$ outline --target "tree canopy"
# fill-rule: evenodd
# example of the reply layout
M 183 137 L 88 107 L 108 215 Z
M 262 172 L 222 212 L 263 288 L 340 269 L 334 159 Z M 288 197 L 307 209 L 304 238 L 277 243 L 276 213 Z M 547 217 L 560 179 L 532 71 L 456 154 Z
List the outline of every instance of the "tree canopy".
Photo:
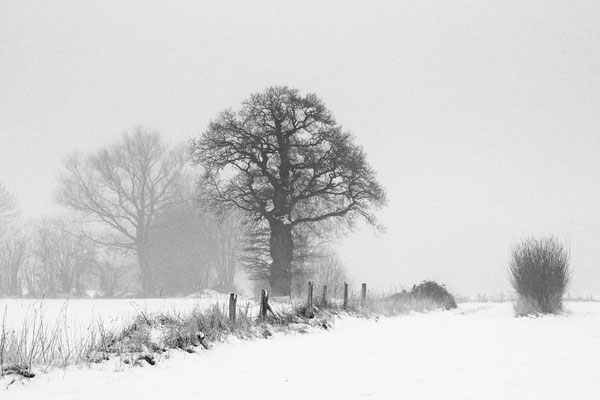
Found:
M 278 294 L 289 294 L 294 246 L 292 230 L 300 224 L 312 224 L 331 219 L 347 224 L 360 217 L 375 225 L 374 211 L 386 204 L 385 191 L 376 179 L 376 174 L 367 161 L 365 151 L 354 143 L 354 137 L 337 123 L 332 114 L 315 94 L 301 95 L 297 89 L 276 86 L 250 96 L 238 111 L 228 110 L 221 112 L 200 138 L 192 142 L 193 161 L 204 168 L 203 192 L 206 199 L 222 206 L 232 206 L 244 210 L 257 220 L 267 221 L 270 230 L 271 288 Z

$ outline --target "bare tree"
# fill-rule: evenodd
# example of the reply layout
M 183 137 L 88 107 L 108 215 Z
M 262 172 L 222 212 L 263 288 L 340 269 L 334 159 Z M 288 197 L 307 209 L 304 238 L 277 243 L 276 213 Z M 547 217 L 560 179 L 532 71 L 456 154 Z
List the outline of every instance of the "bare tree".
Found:
M 157 213 L 180 200 L 180 186 L 183 169 L 187 163 L 188 157 L 184 147 L 169 150 L 158 133 L 137 127 L 132 133 L 123 135 L 122 141 L 84 157 L 79 154 L 74 154 L 66 160 L 58 199 L 64 205 L 88 217 L 90 221 L 99 223 L 110 228 L 114 235 L 109 238 L 103 238 L 87 233 L 88 237 L 100 244 L 115 246 L 134 251 L 138 258 L 141 284 L 144 295 L 149 296 L 154 294 L 154 283 L 152 267 L 148 259 L 149 241 L 153 220 Z
M 46 220 L 41 225 L 37 233 L 36 252 L 44 272 L 45 287 L 48 294 L 80 292 L 83 290 L 82 283 L 82 276 L 86 269 L 94 263 L 94 251 L 90 241 L 83 237 L 73 235 L 63 221 L 57 220 Z
M 157 282 L 156 289 L 160 295 L 168 295 L 189 294 L 208 287 L 212 256 L 217 244 L 213 239 L 211 232 L 211 221 L 209 216 L 201 212 L 192 202 L 188 201 L 168 208 L 157 214 L 150 238 L 151 246 L 149 253 L 149 261 L 152 265 Z
M 310 270 L 311 274 L 311 278 L 315 283 L 317 287 L 327 286 L 330 294 L 334 297 L 340 297 L 343 292 L 343 287 L 344 283 L 349 283 L 349 278 L 344 265 L 337 254 L 331 250 L 326 250 L 320 257 L 316 258 Z
M 0 182 L 0 294 L 15 295 L 22 295 L 22 270 L 29 256 L 29 242 L 27 236 L 23 234 L 21 228 L 16 225 L 15 220 L 18 214 L 16 201 L 10 192 Z
M 367 162 L 365 152 L 354 143 L 352 135 L 342 130 L 321 100 L 314 93 L 302 97 L 297 90 L 286 87 L 270 87 L 262 93 L 251 95 L 238 112 L 224 111 L 212 122 L 201 138 L 192 142 L 194 162 L 204 167 L 207 199 L 220 205 L 236 207 L 249 213 L 253 218 L 266 221 L 270 231 L 269 246 L 271 260 L 269 281 L 274 295 L 290 295 L 294 249 L 293 230 L 300 225 L 318 223 L 331 218 L 349 224 L 357 217 L 364 217 L 368 223 L 376 223 L 372 211 L 386 203 L 385 192 L 376 179 L 374 172 Z
M 16 216 L 17 214 L 17 207 L 16 202 L 14 198 L 10 192 L 5 188 L 3 184 L 0 183 L 0 221 L 6 220 Z
M 5 294 L 11 296 L 18 296 L 22 295 L 25 270 L 26 265 L 31 256 L 31 244 L 30 238 L 26 233 L 19 229 L 13 229 L 7 234 L 5 238 L 0 244 L 0 294 Z
M 190 201 L 168 208 L 157 215 L 151 237 L 151 247 L 149 255 L 158 283 L 156 288 L 161 295 L 174 295 L 191 293 L 209 287 L 221 291 L 232 290 L 237 269 L 244 236 L 245 222 L 240 212 L 236 210 L 224 210 L 218 211 L 199 208 Z
M 40 281 L 39 277 L 40 267 L 37 262 L 33 261 L 26 264 L 22 271 L 23 275 L 23 283 L 25 287 L 28 296 L 35 296 L 40 290 Z
M 120 249 L 116 249 L 108 247 L 102 247 L 97 249 L 97 254 L 94 261 L 91 265 L 88 272 L 90 277 L 94 280 L 101 296 L 109 298 L 117 297 L 127 292 L 131 289 L 129 286 L 130 281 L 129 277 L 131 268 L 129 268 L 128 262 L 129 256 Z
M 246 222 L 240 210 L 230 209 L 218 213 L 210 218 L 210 231 L 214 245 L 211 249 L 211 259 L 213 286 L 216 290 L 223 291 L 228 291 L 233 290 L 235 277 L 242 253 L 246 229 Z

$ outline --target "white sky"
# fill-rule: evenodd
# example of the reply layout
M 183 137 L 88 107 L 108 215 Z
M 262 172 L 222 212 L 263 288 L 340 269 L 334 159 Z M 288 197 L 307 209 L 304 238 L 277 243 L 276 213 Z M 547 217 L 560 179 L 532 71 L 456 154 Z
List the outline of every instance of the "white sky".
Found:
M 117 140 L 123 131 L 139 124 L 158 129 L 173 144 L 199 135 L 220 109 L 237 106 L 250 94 L 275 84 L 285 84 L 318 94 L 365 148 L 389 195 L 390 205 L 380 216 L 389 229 L 378 238 L 369 229 L 358 232 L 341 242 L 342 253 L 357 282 L 366 281 L 375 287 L 407 286 L 429 277 L 445 282 L 452 291 L 471 294 L 507 291 L 506 270 L 510 244 L 530 234 L 553 233 L 571 242 L 575 294 L 600 293 L 600 4 L 596 1 L 531 1 L 527 2 L 471 1 L 358 2 L 346 1 L 199 2 L 39 1 L 0 0 L 0 180 L 15 193 L 26 216 L 40 216 L 57 210 L 52 200 L 63 157 L 72 150 L 92 150 Z

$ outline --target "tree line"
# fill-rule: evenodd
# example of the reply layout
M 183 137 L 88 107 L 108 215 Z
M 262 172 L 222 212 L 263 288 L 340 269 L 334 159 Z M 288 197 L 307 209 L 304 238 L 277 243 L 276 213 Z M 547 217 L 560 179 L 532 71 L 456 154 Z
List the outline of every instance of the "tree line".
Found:
M 350 228 L 358 218 L 378 227 L 373 211 L 385 205 L 385 194 L 361 147 L 354 143 L 354 138 L 338 124 L 320 99 L 314 94 L 301 95 L 298 90 L 286 87 L 272 87 L 249 97 L 238 111 L 225 110 L 209 123 L 207 129 L 187 145 L 168 147 L 158 132 L 140 127 L 133 129 L 112 145 L 87 154 L 75 153 L 66 157 L 55 198 L 66 211 L 60 217 L 25 223 L 18 216 L 16 202 L 4 187 L 0 185 L 0 295 L 38 295 L 82 294 L 91 289 L 104 296 L 132 295 L 159 296 L 187 294 L 207 287 L 226 292 L 234 288 L 236 272 L 243 268 L 254 278 L 268 284 L 275 295 L 290 295 L 296 282 L 304 282 L 308 276 L 318 279 L 346 279 L 341 263 L 327 243 Z

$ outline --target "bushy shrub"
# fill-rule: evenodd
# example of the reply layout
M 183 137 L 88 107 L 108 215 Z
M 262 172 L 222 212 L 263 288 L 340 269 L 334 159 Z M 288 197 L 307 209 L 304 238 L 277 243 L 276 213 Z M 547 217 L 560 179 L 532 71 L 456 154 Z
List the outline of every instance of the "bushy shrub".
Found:
M 404 290 L 401 292 L 395 293 L 380 300 L 376 299 L 370 299 L 368 306 L 368 311 L 372 313 L 377 313 L 390 316 L 409 313 L 410 312 L 426 312 L 435 310 L 445 306 L 439 304 L 435 301 L 427 297 L 414 297 L 411 292 L 407 292 Z
M 516 245 L 512 251 L 509 272 L 509 279 L 519 298 L 514 310 L 518 316 L 536 313 L 557 313 L 563 310 L 562 299 L 567 290 L 570 279 L 569 265 L 570 261 L 570 251 L 554 237 L 534 238 L 527 239 Z
M 444 285 L 440 285 L 433 281 L 425 281 L 413 287 L 412 294 L 415 299 L 422 300 L 429 299 L 439 306 L 444 308 L 447 310 L 457 308 L 456 302 L 453 296 L 448 291 Z

